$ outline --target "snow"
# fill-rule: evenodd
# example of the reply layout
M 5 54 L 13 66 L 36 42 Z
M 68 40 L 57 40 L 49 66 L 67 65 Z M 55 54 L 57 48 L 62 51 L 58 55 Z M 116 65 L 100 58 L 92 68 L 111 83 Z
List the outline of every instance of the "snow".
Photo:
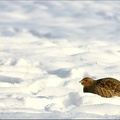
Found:
M 106 98 L 90 93 L 83 93 L 83 86 L 78 82 L 84 77 L 92 77 L 93 79 L 97 79 L 105 77 L 112 77 L 120 80 L 120 31 L 119 33 L 120 10 L 119 1 L 60 1 L 42 1 L 34 0 L 32 1 L 0 1 L 0 119 L 7 119 L 37 118 L 46 119 L 84 119 L 90 118 L 94 119 L 98 118 L 103 119 L 120 119 L 120 98 L 116 96 L 111 98 Z

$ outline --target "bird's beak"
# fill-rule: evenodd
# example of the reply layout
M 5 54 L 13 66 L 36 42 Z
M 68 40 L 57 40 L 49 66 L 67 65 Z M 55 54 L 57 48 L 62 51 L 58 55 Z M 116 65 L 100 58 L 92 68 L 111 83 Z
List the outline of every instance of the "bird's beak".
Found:
M 82 79 L 81 81 L 78 82 L 82 84 L 83 84 L 83 83 Z

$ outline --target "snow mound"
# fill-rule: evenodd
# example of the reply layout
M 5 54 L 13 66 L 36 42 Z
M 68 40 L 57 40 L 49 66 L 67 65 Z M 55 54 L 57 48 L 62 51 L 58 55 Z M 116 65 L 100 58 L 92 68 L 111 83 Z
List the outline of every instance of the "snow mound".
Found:
M 85 75 L 83 74 L 86 74 L 84 69 L 80 68 L 75 68 L 69 69 L 63 68 L 65 69 L 60 69 L 52 71 L 48 71 L 49 74 L 53 74 L 59 76 L 57 77 L 65 78 L 69 78 L 74 79 L 81 78 Z

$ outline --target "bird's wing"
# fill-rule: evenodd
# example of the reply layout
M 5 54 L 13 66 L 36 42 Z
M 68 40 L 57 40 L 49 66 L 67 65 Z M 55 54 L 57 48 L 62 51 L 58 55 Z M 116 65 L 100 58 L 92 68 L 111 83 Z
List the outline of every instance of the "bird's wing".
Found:
M 117 80 L 112 78 L 106 78 L 98 80 L 96 85 L 101 87 L 102 88 L 109 90 L 119 91 L 120 93 L 120 81 Z
M 118 94 L 120 94 L 120 81 L 117 80 L 112 78 L 103 78 L 105 79 L 101 79 L 97 81 L 95 89 L 95 93 L 105 97 L 109 97 L 114 96 Z

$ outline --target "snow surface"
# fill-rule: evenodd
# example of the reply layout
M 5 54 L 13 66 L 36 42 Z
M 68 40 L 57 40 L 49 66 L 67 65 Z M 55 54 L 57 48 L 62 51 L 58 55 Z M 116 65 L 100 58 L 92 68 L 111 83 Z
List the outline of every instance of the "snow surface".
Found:
M 0 1 L 0 118 L 39 118 L 44 119 L 48 118 L 70 119 L 85 118 L 120 119 L 120 97 L 104 98 L 100 97 L 100 96 L 88 93 L 83 93 L 83 86 L 78 82 L 84 77 L 88 76 L 96 79 L 106 77 L 113 77 L 120 80 L 120 1 L 59 1 L 50 1 L 52 0 L 44 1 L 33 0 L 27 1 L 10 1 Z

